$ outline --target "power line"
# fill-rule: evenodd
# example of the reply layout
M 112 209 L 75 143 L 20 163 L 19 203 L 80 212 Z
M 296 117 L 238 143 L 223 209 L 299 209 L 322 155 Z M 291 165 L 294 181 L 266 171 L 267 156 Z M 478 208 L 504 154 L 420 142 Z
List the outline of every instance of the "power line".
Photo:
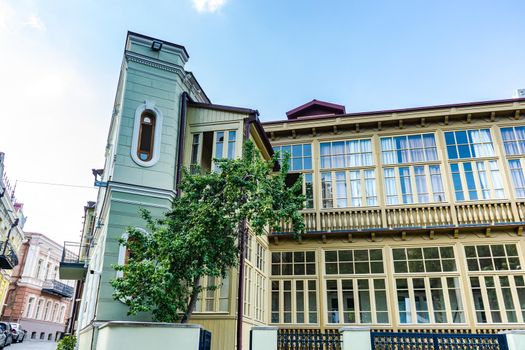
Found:
M 57 183 L 46 182 L 34 181 L 20 180 L 16 180 L 16 182 L 34 184 L 44 185 L 55 186 L 68 187 L 79 188 L 83 188 L 94 189 L 94 187 L 90 186 L 77 185 L 73 184 Z

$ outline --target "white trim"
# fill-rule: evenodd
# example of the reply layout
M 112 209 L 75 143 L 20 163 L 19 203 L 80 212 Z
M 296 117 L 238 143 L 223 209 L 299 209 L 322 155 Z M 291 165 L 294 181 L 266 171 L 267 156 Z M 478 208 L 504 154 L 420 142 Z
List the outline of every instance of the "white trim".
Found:
M 144 103 L 138 106 L 135 112 L 135 116 L 131 150 L 131 156 L 134 162 L 139 165 L 145 167 L 150 167 L 157 163 L 160 157 L 160 150 L 162 130 L 163 118 L 162 112 L 156 107 L 154 102 L 146 100 Z M 137 154 L 141 117 L 144 111 L 148 111 L 154 114 L 156 119 L 155 121 L 154 140 L 152 160 L 146 161 L 142 161 Z
M 125 259 L 126 251 L 127 247 L 124 244 L 120 243 L 119 246 L 119 250 L 117 264 L 120 265 L 124 265 L 125 263 Z M 121 239 L 122 239 L 126 241 L 128 240 L 128 232 L 126 232 L 122 234 Z M 116 273 L 116 277 L 119 278 L 123 277 L 123 272 L 121 271 L 117 271 Z M 141 231 L 147 235 L 148 233 L 145 229 L 137 227 L 133 228 L 140 231 Z

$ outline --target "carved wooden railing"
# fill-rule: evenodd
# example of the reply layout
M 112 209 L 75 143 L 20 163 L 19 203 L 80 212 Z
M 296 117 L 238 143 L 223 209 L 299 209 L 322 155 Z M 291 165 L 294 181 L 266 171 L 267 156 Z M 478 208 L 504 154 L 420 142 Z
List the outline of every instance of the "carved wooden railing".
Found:
M 356 209 L 324 211 L 320 211 L 320 231 L 335 231 L 346 230 L 350 227 L 354 229 L 365 229 L 378 228 L 382 227 L 381 210 L 377 208 L 375 209 Z
M 394 229 L 411 228 L 454 227 L 469 225 L 486 225 L 525 222 L 525 201 L 516 203 L 516 207 L 510 202 L 469 202 L 454 204 L 447 203 L 439 204 L 413 205 L 364 208 L 326 209 L 317 212 L 311 210 L 303 212 L 307 232 L 334 232 L 352 230 Z M 282 222 L 280 233 L 292 232 L 290 223 Z
M 499 203 L 473 203 L 457 204 L 456 207 L 458 221 L 458 225 L 492 224 L 513 222 L 520 221 L 514 218 L 510 202 L 501 202 Z
M 453 223 L 453 219 L 451 213 L 451 208 L 447 203 L 442 205 L 423 206 L 412 206 L 388 207 L 386 208 L 387 228 L 406 227 L 426 227 L 452 225 Z

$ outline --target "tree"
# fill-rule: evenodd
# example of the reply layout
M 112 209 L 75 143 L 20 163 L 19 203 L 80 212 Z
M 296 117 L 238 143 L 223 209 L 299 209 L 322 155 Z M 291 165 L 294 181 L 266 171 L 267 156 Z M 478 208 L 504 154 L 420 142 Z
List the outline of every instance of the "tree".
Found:
M 148 226 L 149 234 L 133 228 L 128 229 L 128 239 L 123 243 L 130 252 L 127 264 L 114 266 L 116 270 L 122 271 L 122 277 L 113 280 L 114 298 L 123 301 L 128 307 L 128 314 L 132 315 L 150 310 L 155 321 L 187 323 L 201 291 L 219 288 L 220 282 L 202 287 L 201 282 L 204 277 L 224 278 L 230 269 L 237 265 L 248 223 L 255 234 L 262 235 L 267 228 L 277 230 L 281 221 L 290 222 L 297 236 L 303 234 L 305 229 L 304 222 L 299 210 L 303 208 L 304 197 L 301 193 L 301 178 L 291 186 L 287 186 L 288 154 L 278 172 L 273 170 L 277 157 L 265 161 L 251 141 L 244 144 L 242 157 L 234 160 L 215 160 L 219 171 L 207 173 L 184 170 L 179 187 L 181 194 L 174 199 L 171 209 L 160 218 L 155 218 L 146 210 L 141 210 L 141 214 Z

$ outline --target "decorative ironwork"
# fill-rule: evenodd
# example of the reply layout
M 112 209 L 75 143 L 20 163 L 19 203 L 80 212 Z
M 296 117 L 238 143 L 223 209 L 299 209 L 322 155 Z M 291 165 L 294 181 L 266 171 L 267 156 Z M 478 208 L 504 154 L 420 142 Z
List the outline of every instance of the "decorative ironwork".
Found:
M 199 346 L 199 350 L 210 350 L 211 348 L 211 332 L 203 329 L 201 329 L 200 334 Z
M 64 297 L 68 297 L 68 298 L 72 297 L 74 292 L 74 288 L 68 285 L 63 283 L 56 280 L 48 280 L 46 281 L 45 281 L 42 288 L 42 292 L 45 292 L 57 295 Z
M 6 241 L 0 241 L 0 268 L 3 269 L 12 269 L 19 264 L 17 255 L 13 248 L 13 247 L 10 242 Z
M 76 242 L 65 242 L 64 245 L 61 262 L 68 264 L 84 264 L 85 260 L 81 253 L 83 248 L 87 248 L 87 246 L 83 247 L 80 243 Z
M 317 330 L 313 331 L 301 330 L 282 330 L 280 329 L 278 333 L 278 350 L 341 350 L 342 341 L 341 336 L 338 332 L 326 333 L 322 333 Z
M 505 335 L 497 334 L 449 334 L 427 333 L 408 333 L 380 332 L 371 332 L 372 350 L 472 350 L 508 350 Z

